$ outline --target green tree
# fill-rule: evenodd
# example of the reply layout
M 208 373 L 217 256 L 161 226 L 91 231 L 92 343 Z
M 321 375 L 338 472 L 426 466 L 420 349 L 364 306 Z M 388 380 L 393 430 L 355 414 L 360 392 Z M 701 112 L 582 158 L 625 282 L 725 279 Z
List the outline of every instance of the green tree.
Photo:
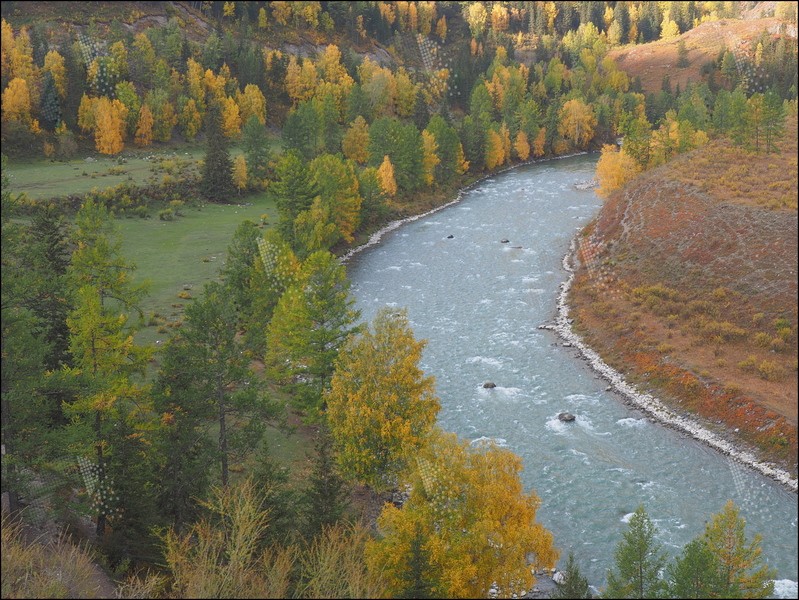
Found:
M 424 186 L 423 175 L 423 158 L 424 154 L 421 134 L 412 123 L 402 123 L 398 119 L 389 117 L 382 117 L 371 124 L 369 135 L 369 166 L 378 167 L 382 164 L 384 157 L 388 156 L 394 168 L 395 179 L 399 190 L 405 193 L 412 192 Z
M 71 373 L 82 382 L 83 388 L 76 401 L 65 407 L 68 416 L 72 418 L 76 430 L 90 428 L 90 438 L 82 441 L 95 450 L 98 473 L 97 490 L 107 490 L 113 480 L 120 480 L 126 474 L 109 472 L 108 456 L 115 453 L 115 443 L 119 442 L 120 422 L 127 421 L 136 422 L 147 418 L 147 398 L 141 386 L 133 382 L 132 375 L 143 373 L 152 353 L 150 349 L 134 345 L 133 337 L 136 327 L 128 326 L 128 312 L 137 310 L 145 291 L 144 286 L 134 284 L 130 278 L 134 267 L 121 256 L 118 234 L 106 208 L 88 199 L 77 213 L 73 241 L 76 248 L 67 272 L 68 280 L 75 296 L 75 304 L 67 319 L 70 334 L 70 350 L 76 370 Z M 97 536 L 103 538 L 109 512 L 108 507 L 99 506 L 97 522 Z M 122 498 L 123 503 L 136 499 Z
M 587 579 L 581 574 L 573 554 L 570 551 L 566 566 L 562 572 L 564 579 L 553 594 L 552 598 L 569 599 L 573 599 L 592 598 Z
M 310 540 L 318 536 L 327 527 L 333 525 L 341 519 L 346 507 L 347 490 L 344 481 L 339 474 L 333 449 L 332 437 L 326 427 L 322 426 L 319 430 L 315 447 L 315 456 L 308 486 L 301 497 L 303 529 L 306 539 Z
M 266 331 L 276 306 L 286 289 L 294 283 L 299 267 L 299 262 L 291 247 L 276 229 L 270 229 L 257 241 L 258 254 L 253 263 L 249 279 L 250 287 L 251 311 L 247 319 L 247 331 L 245 335 L 245 344 L 261 358 L 266 347 Z
M 344 476 L 380 490 L 396 487 L 398 476 L 426 442 L 440 407 L 434 392 L 434 378 L 425 376 L 419 366 L 425 342 L 415 340 L 405 311 L 395 311 L 386 308 L 379 311 L 370 328 L 364 329 L 360 335 L 350 338 L 339 355 L 327 400 L 330 428 L 339 452 L 338 457 Z
M 623 533 L 623 539 L 618 543 L 615 553 L 615 568 L 608 572 L 608 586 L 602 596 L 613 598 L 658 598 L 663 596 L 666 586 L 665 582 L 659 577 L 659 572 L 663 569 L 666 559 L 661 549 L 661 545 L 654 540 L 657 530 L 641 505 L 640 505 L 628 522 L 628 530 Z
M 229 463 L 251 451 L 263 434 L 263 421 L 274 413 L 259 387 L 255 375 L 250 369 L 250 360 L 237 336 L 237 317 L 234 303 L 227 288 L 215 282 L 209 282 L 205 287 L 202 299 L 196 300 L 186 308 L 186 321 L 181 333 L 181 344 L 185 344 L 183 369 L 189 374 L 183 392 L 193 394 L 193 405 L 200 403 L 211 407 L 218 433 L 218 449 L 216 455 L 219 462 L 221 484 L 226 487 L 229 482 Z
M 785 121 L 786 111 L 782 100 L 774 90 L 770 89 L 764 95 L 763 118 L 763 131 L 765 152 L 777 152 L 778 148 L 776 142 L 783 137 L 785 130 Z
M 204 196 L 207 200 L 215 202 L 224 202 L 230 199 L 234 194 L 233 175 L 233 167 L 228 148 L 228 142 L 222 130 L 222 117 L 220 108 L 217 103 L 212 103 L 209 107 L 206 118 L 206 135 L 207 139 L 206 154 L 202 172 L 202 188 Z
M 257 185 L 263 185 L 269 175 L 270 168 L 269 164 L 271 157 L 268 133 L 265 126 L 261 124 L 257 117 L 253 115 L 246 122 L 242 130 L 242 148 L 246 157 L 246 162 L 251 182 Z
M 409 599 L 428 599 L 436 597 L 435 593 L 436 587 L 440 584 L 437 580 L 433 567 L 430 563 L 430 553 L 424 546 L 425 541 L 424 534 L 421 528 L 418 524 L 411 540 L 407 560 L 407 565 L 402 577 L 405 584 L 403 590 L 395 597 Z
M 681 555 L 676 558 L 674 562 L 667 567 L 668 588 L 670 597 L 687 599 L 721 597 L 720 593 L 723 588 L 719 568 L 718 560 L 704 539 L 698 538 L 688 543 L 683 549 Z
M 354 233 L 360 223 L 360 212 L 362 199 L 359 194 L 359 182 L 352 162 L 342 160 L 338 155 L 324 154 L 312 160 L 309 166 L 314 184 L 324 205 L 329 209 L 331 221 L 335 223 L 338 235 L 334 242 L 341 238 L 350 244 L 354 239 Z
M 265 361 L 278 381 L 288 386 L 294 393 L 294 400 L 302 408 L 310 412 L 325 410 L 323 392 L 327 389 L 334 371 L 334 362 L 340 348 L 346 339 L 355 329 L 354 325 L 360 314 L 354 307 L 354 300 L 349 296 L 350 285 L 344 268 L 330 252 L 320 251 L 309 256 L 300 269 L 295 283 L 286 290 L 277 305 L 267 331 L 267 352 Z
M 221 273 L 222 280 L 235 304 L 238 313 L 240 327 L 246 323 L 251 311 L 253 289 L 250 282 L 254 264 L 259 253 L 258 246 L 258 241 L 261 237 L 261 232 L 257 225 L 248 219 L 239 224 L 227 249 L 227 258 Z
M 275 200 L 280 215 L 278 229 L 284 238 L 291 243 L 294 243 L 293 231 L 294 221 L 300 213 L 310 208 L 314 198 L 319 194 L 307 165 L 297 153 L 289 151 L 283 154 L 276 165 L 276 179 L 270 187 L 270 193 Z
M 751 542 L 747 542 L 745 531 L 745 522 L 734 503 L 730 499 L 720 513 L 713 515 L 704 532 L 704 540 L 718 562 L 722 587 L 719 596 L 726 598 L 766 598 L 773 593 L 773 580 L 776 576 L 776 571 L 763 562 L 761 544 L 762 538 L 759 534 L 754 536 Z

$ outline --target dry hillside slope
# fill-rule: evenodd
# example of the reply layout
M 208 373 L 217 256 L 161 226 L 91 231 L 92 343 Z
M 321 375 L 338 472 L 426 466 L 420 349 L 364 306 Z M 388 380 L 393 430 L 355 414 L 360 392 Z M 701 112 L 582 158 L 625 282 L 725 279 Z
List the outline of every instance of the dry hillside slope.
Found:
M 764 456 L 797 473 L 797 169 L 796 116 L 792 116 L 780 154 L 749 155 L 725 141 L 717 141 L 643 174 L 609 198 L 596 220 L 584 232 L 579 244 L 581 265 L 572 291 L 576 325 L 590 343 L 615 367 L 677 408 L 700 414 L 714 427 L 724 423 L 730 431 L 737 431 L 742 441 L 760 448 Z
M 616 64 L 631 77 L 639 77 L 645 93 L 655 93 L 661 90 L 664 76 L 668 76 L 673 90 L 678 84 L 683 90 L 689 81 L 697 83 L 703 80 L 702 69 L 703 65 L 714 62 L 722 50 L 730 50 L 737 56 L 746 56 L 750 54 L 750 45 L 764 30 L 774 35 L 781 32 L 783 25 L 779 20 L 773 17 L 744 20 L 725 19 L 704 23 L 674 38 L 613 49 L 609 54 Z M 678 43 L 684 41 L 687 52 L 688 67 L 678 68 Z M 796 33 L 795 27 L 787 25 L 786 34 L 795 38 Z

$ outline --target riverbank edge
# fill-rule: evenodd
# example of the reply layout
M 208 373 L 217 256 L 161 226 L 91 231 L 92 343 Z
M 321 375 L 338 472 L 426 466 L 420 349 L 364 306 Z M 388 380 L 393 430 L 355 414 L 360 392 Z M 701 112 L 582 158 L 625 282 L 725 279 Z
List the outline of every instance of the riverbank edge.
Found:
M 539 329 L 551 330 L 566 344 L 577 349 L 581 356 L 596 374 L 608 382 L 611 388 L 623 398 L 625 403 L 641 410 L 658 423 L 689 435 L 724 455 L 774 480 L 793 493 L 798 493 L 798 481 L 787 472 L 766 462 L 761 461 L 751 452 L 736 448 L 733 443 L 708 430 L 692 419 L 677 414 L 658 399 L 651 395 L 640 391 L 626 380 L 622 374 L 608 365 L 597 352 L 588 346 L 572 328 L 573 320 L 569 318 L 570 308 L 568 297 L 576 272 L 572 262 L 576 256 L 578 234 L 572 240 L 568 251 L 562 260 L 562 267 L 569 275 L 566 281 L 560 284 L 555 323 L 540 325 Z
M 350 249 L 339 258 L 340 263 L 345 264 L 354 256 L 362 251 L 378 244 L 386 234 L 391 232 L 403 225 L 436 213 L 460 202 L 468 191 L 489 179 L 498 175 L 526 166 L 545 163 L 589 154 L 588 150 L 564 155 L 531 160 L 514 164 L 499 170 L 487 173 L 468 184 L 458 189 L 455 198 L 420 214 L 413 215 L 392 221 L 372 234 L 366 242 Z

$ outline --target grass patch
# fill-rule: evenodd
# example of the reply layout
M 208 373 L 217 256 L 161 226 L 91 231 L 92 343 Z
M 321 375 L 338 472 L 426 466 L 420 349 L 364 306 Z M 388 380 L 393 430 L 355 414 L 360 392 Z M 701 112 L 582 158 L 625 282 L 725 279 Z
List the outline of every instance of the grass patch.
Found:
M 243 204 L 220 205 L 208 204 L 196 207 L 183 207 L 183 217 L 170 221 L 154 219 L 117 219 L 120 230 L 123 257 L 137 265 L 136 281 L 148 280 L 150 284 L 149 292 L 141 307 L 145 314 L 159 313 L 165 315 L 174 313 L 175 300 L 187 284 L 191 286 L 193 298 L 199 296 L 206 282 L 216 279 L 226 259 L 226 251 L 235 230 L 242 221 L 249 220 L 258 223 L 264 213 L 277 217 L 275 204 L 263 193 L 242 198 Z M 157 331 L 157 324 L 145 327 L 137 336 L 137 343 L 151 344 L 164 336 Z

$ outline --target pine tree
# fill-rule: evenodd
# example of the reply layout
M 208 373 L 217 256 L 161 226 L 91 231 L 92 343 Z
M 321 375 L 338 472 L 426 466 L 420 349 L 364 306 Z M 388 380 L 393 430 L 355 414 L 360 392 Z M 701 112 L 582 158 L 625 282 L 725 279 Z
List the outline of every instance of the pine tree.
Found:
M 428 599 L 436 597 L 435 591 L 437 586 L 430 561 L 430 553 L 424 547 L 425 538 L 421 527 L 417 525 L 414 535 L 411 539 L 407 562 L 407 566 L 402 578 L 405 584 L 404 589 L 395 597 L 409 599 Z
M 745 531 L 745 522 L 734 503 L 730 499 L 720 513 L 713 515 L 704 532 L 704 540 L 718 562 L 722 588 L 718 596 L 728 598 L 764 598 L 772 595 L 776 573 L 762 560 L 761 535 L 755 535 L 751 542 L 747 542 Z
M 254 114 L 246 121 L 242 131 L 242 148 L 245 154 L 251 183 L 257 186 L 262 185 L 268 177 L 270 168 L 269 164 L 271 156 L 270 153 L 269 140 L 267 130 Z
M 301 503 L 303 507 L 303 529 L 307 540 L 312 539 L 320 534 L 324 528 L 334 524 L 342 518 L 346 505 L 346 490 L 344 482 L 338 474 L 331 437 L 324 424 L 319 430 L 315 448 L 315 456 L 313 469 L 309 481 L 309 486 L 304 492 Z
M 222 119 L 220 109 L 217 104 L 212 104 L 207 112 L 206 129 L 207 147 L 202 176 L 202 188 L 205 198 L 210 201 L 219 202 L 225 202 L 233 196 L 232 162 L 228 150 L 228 143 L 222 131 Z
M 320 251 L 309 256 L 301 267 L 295 283 L 286 290 L 277 305 L 267 331 L 267 353 L 265 361 L 278 381 L 288 386 L 294 393 L 294 401 L 312 415 L 317 411 L 324 411 L 323 393 L 328 387 L 334 371 L 334 362 L 342 345 L 353 331 L 360 312 L 354 309 L 354 302 L 349 293 L 350 286 L 345 269 L 330 252 Z
M 723 587 L 718 561 L 705 540 L 698 538 L 688 543 L 683 549 L 681 555 L 676 558 L 675 562 L 669 565 L 667 569 L 670 597 L 692 599 L 718 597 Z
M 558 587 L 552 596 L 553 598 L 566 599 L 573 599 L 592 598 L 588 582 L 581 574 L 573 554 L 570 551 L 566 566 L 562 572 L 564 578 L 563 582 L 558 584 Z
M 280 216 L 278 228 L 285 239 L 293 244 L 293 227 L 295 219 L 301 212 L 309 209 L 318 192 L 307 166 L 296 152 L 286 152 L 280 158 L 276 167 L 276 179 L 270 187 L 270 193 L 275 200 Z
M 623 539 L 618 543 L 615 553 L 615 567 L 608 572 L 608 586 L 602 596 L 613 598 L 656 598 L 661 596 L 665 590 L 666 584 L 658 575 L 665 565 L 665 556 L 662 552 L 660 544 L 655 541 L 657 530 L 641 505 L 629 520 L 628 530 L 623 533 Z

